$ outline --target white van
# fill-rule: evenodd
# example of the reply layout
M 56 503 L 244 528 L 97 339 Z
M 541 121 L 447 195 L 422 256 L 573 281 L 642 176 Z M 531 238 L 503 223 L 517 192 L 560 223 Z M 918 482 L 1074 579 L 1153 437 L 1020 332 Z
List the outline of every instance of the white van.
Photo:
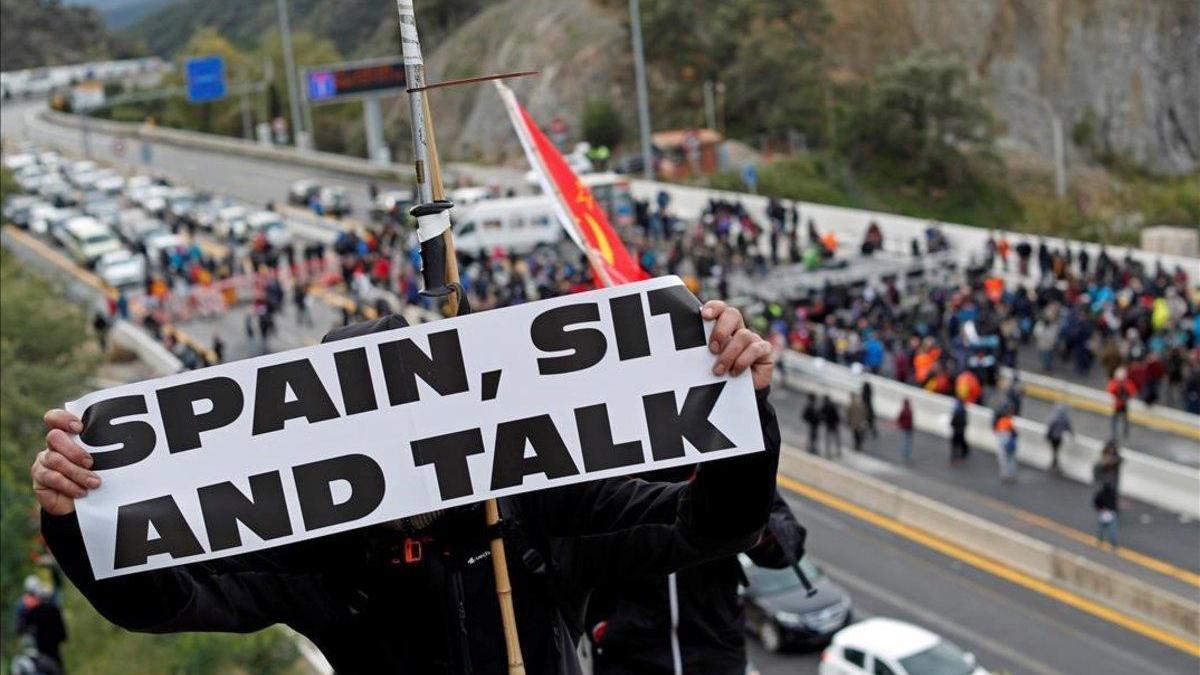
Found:
M 123 249 L 121 243 L 109 228 L 94 218 L 84 216 L 71 219 L 64 227 L 61 241 L 72 257 L 79 263 L 90 267 L 105 254 Z
M 557 220 L 551 199 L 544 196 L 483 200 L 456 213 L 454 231 L 455 245 L 458 250 L 472 254 L 482 251 L 491 251 L 498 248 L 506 252 L 520 254 L 529 252 L 543 245 L 553 245 L 560 241 L 566 234 Z

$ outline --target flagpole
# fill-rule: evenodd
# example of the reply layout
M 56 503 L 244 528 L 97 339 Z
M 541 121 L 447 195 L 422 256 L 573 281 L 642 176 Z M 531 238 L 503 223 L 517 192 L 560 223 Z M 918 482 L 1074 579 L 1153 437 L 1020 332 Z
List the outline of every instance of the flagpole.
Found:
M 412 0 L 397 0 L 401 34 L 401 48 L 405 70 L 411 116 L 414 160 L 419 202 L 410 212 L 418 220 L 418 237 L 421 243 L 422 273 L 425 284 L 424 295 L 444 300 L 444 313 L 448 316 L 456 316 L 465 299 L 459 277 L 449 214 L 452 203 L 445 199 L 433 125 L 426 93 L 425 74 Z M 485 503 L 485 516 L 490 538 L 490 547 L 497 594 L 508 660 L 508 675 L 525 675 L 521 651 L 497 500 L 489 498 Z

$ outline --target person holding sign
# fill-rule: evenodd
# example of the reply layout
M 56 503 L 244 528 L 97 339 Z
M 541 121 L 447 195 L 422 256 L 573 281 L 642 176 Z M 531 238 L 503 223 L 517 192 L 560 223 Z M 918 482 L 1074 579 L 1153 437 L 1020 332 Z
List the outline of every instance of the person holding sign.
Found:
M 145 455 L 118 469 L 104 468 L 120 450 L 85 450 L 97 436 L 98 415 L 46 412 L 47 445 L 31 467 L 46 542 L 68 576 L 102 615 L 125 629 L 156 633 L 192 631 L 252 632 L 282 622 L 314 641 L 339 673 L 503 674 L 508 666 L 480 498 L 499 496 L 519 633 L 527 673 L 579 674 L 575 650 L 590 589 L 636 576 L 661 575 L 748 549 L 758 541 L 772 504 L 780 443 L 778 424 L 767 398 L 773 367 L 770 344 L 747 329 L 739 312 L 717 300 L 701 306 L 676 285 L 657 280 L 409 328 L 395 315 L 337 330 L 321 345 L 165 378 L 158 400 L 174 401 L 187 386 L 209 386 L 219 373 L 236 384 L 250 366 L 259 366 L 253 417 L 264 417 L 263 445 L 236 452 L 219 442 L 251 427 L 229 401 L 186 397 L 171 418 L 145 423 L 147 434 L 170 425 L 182 452 L 158 440 Z M 531 382 L 543 382 L 559 398 L 587 396 L 573 385 L 554 390 L 556 380 L 596 362 L 631 377 L 625 384 L 652 392 L 666 381 L 658 373 L 675 358 L 710 364 L 687 376 L 713 384 L 643 395 L 633 401 L 646 407 L 644 431 L 631 441 L 629 419 L 607 419 L 606 405 L 621 413 L 614 393 L 597 404 L 573 409 L 578 430 L 558 428 L 550 414 L 500 420 L 494 435 L 475 429 L 397 443 L 395 437 L 428 422 L 435 412 L 396 416 L 395 411 L 436 411 L 439 404 L 471 404 L 477 412 L 458 422 L 479 425 L 498 408 L 505 384 L 485 371 L 482 399 L 464 392 L 425 401 L 439 372 L 438 357 L 416 354 L 423 368 L 409 368 L 388 383 L 424 407 L 385 409 L 385 388 L 347 388 L 347 374 L 369 376 L 369 368 L 336 370 L 343 389 L 322 397 L 322 358 L 351 363 L 360 346 L 403 334 L 413 355 L 430 334 L 462 333 L 458 366 L 479 358 L 471 328 L 504 317 L 515 321 L 535 312 L 529 334 L 540 353 Z M 154 474 L 181 483 L 229 452 L 245 465 L 310 452 L 305 441 L 344 423 L 346 445 L 363 444 L 356 468 L 403 460 L 413 477 L 397 487 L 390 471 L 322 474 L 315 462 L 143 500 L 124 504 L 129 495 L 155 494 Z M 687 483 L 655 483 L 629 477 L 647 470 L 708 460 Z M 263 372 L 293 363 L 299 353 L 309 354 L 315 374 L 266 388 Z M 418 497 L 437 507 L 381 521 L 391 503 Z M 376 486 L 381 496 L 361 520 L 340 517 Z M 742 392 L 758 420 L 731 419 L 737 399 L 724 400 L 722 391 Z M 328 398 L 330 414 L 357 412 L 355 418 L 300 417 Z M 179 475 L 132 472 L 187 461 Z M 512 405 L 546 397 L 525 386 L 511 396 Z M 378 422 L 399 419 L 392 434 L 367 433 Z M 265 510 L 276 488 L 287 511 Z M 122 386 L 125 400 L 153 383 Z M 499 344 L 505 337 L 492 330 L 479 344 Z M 740 445 L 749 420 L 758 439 Z M 490 458 L 490 489 L 478 470 Z M 109 416 L 109 432 L 131 416 Z M 97 394 L 88 410 L 114 399 Z

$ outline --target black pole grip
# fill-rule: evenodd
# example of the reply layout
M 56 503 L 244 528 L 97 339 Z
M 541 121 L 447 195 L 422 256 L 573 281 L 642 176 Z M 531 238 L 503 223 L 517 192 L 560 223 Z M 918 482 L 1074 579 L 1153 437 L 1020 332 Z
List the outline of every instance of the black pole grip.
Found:
M 422 260 L 422 274 L 425 288 L 420 292 L 425 297 L 442 298 L 455 291 L 448 283 L 445 239 L 443 235 L 439 235 L 420 243 Z M 453 203 L 447 200 L 438 200 L 431 203 L 419 204 L 410 209 L 410 214 L 420 221 L 421 217 L 440 213 L 453 207 Z

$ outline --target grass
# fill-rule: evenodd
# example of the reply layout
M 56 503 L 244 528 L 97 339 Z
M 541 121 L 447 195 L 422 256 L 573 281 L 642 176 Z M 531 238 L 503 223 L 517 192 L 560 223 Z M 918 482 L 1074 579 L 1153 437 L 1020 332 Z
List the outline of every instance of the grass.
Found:
M 1071 173 L 1067 197 L 1060 199 L 1054 194 L 1051 176 L 1044 168 L 1008 167 L 996 162 L 975 162 L 971 174 L 957 186 L 928 187 L 904 164 L 874 162 L 868 169 L 855 171 L 842 160 L 823 152 L 775 161 L 760 167 L 758 193 L 826 204 L 874 210 L 986 228 L 996 228 L 1117 244 L 1137 244 L 1141 227 L 1162 224 L 1197 227 L 1200 222 L 1200 175 L 1169 178 L 1156 177 L 1128 170 L 1087 168 Z M 717 189 L 739 191 L 747 189 L 736 171 L 713 174 L 706 184 Z

